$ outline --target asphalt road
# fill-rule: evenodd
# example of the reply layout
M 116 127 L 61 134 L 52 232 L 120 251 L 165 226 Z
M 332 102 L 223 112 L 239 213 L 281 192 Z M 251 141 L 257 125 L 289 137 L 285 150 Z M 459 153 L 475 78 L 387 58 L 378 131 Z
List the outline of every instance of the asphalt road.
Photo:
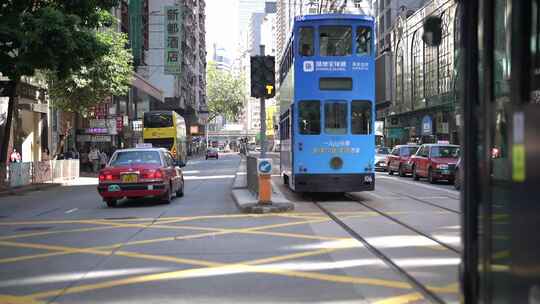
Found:
M 371 193 L 354 193 L 344 197 L 306 197 L 283 190 L 287 196 L 297 201 L 295 212 L 282 214 L 247 215 L 238 213 L 229 191 L 240 159 L 236 154 L 227 154 L 216 160 L 191 160 L 185 170 L 186 189 L 184 197 L 175 199 L 170 205 L 157 204 L 150 199 L 123 201 L 118 208 L 107 208 L 95 191 L 96 179 L 83 178 L 68 186 L 0 198 L 0 303 L 379 303 L 423 303 L 427 302 L 402 276 L 383 262 L 313 204 L 313 200 L 318 201 L 363 235 L 448 302 L 457 300 L 456 254 L 443 244 L 459 250 L 457 193 L 448 186 L 434 186 L 396 177 L 378 176 L 377 190 Z M 416 233 L 369 208 L 381 210 L 426 235 Z M 445 209 L 423 203 L 419 200 L 440 204 Z

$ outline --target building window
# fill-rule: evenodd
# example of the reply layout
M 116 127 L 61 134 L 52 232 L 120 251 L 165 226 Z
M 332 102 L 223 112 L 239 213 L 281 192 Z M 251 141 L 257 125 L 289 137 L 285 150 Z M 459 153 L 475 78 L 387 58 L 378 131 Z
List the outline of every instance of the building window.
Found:
M 426 97 L 430 97 L 438 95 L 438 47 L 431 47 L 427 45 L 424 45 L 425 59 L 424 65 L 425 73 L 425 93 Z
M 403 43 L 399 42 L 396 52 L 396 57 L 395 70 L 396 80 L 395 78 L 396 87 L 395 104 L 398 112 L 400 112 L 404 102 L 403 94 L 404 92 L 404 78 L 403 80 L 404 74 L 404 57 L 403 50 L 401 43 Z
M 300 37 L 299 44 L 299 51 L 301 56 L 313 56 L 314 54 L 314 40 L 313 36 L 314 32 L 314 29 L 310 27 L 301 27 L 299 33 Z
M 321 26 L 319 29 L 320 56 L 344 56 L 351 55 L 352 51 L 352 28 L 349 26 Z
M 422 35 L 421 30 L 417 30 L 413 36 L 412 53 L 412 68 L 413 76 L 412 74 L 413 86 L 412 91 L 413 105 L 413 109 L 416 109 L 425 107 L 424 96 L 424 60 L 423 55 L 424 45 L 421 36 Z
M 454 47 L 454 38 L 449 34 L 453 32 L 453 20 L 451 20 L 450 15 L 447 11 L 441 15 L 442 25 L 442 41 L 439 47 L 439 93 L 444 94 L 450 92 L 452 88 L 453 55 Z

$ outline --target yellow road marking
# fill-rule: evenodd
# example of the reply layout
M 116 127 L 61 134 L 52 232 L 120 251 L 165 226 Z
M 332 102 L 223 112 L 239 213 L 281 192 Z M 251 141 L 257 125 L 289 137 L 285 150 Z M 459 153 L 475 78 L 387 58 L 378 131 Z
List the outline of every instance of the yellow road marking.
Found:
M 29 297 L 25 296 L 21 296 L 3 295 L 0 294 L 0 303 L 5 304 L 42 304 L 47 303 L 42 301 L 37 301 L 36 299 Z
M 421 293 L 416 292 L 414 293 L 405 294 L 403 295 L 389 298 L 375 302 L 373 303 L 376 304 L 403 304 L 412 303 L 416 301 L 424 299 L 424 298 Z

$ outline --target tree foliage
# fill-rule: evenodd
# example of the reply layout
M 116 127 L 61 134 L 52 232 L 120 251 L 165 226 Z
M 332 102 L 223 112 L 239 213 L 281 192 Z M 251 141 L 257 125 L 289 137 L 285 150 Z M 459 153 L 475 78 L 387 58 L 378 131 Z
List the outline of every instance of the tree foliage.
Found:
M 97 32 L 96 35 L 98 42 L 106 46 L 107 52 L 102 56 L 98 58 L 88 65 L 82 66 L 64 79 L 57 77 L 55 73 L 49 73 L 49 93 L 54 106 L 69 111 L 73 111 L 81 113 L 86 113 L 88 109 L 103 101 L 107 97 L 114 95 L 118 96 L 127 94 L 132 78 L 133 62 L 133 58 L 130 50 L 125 48 L 128 41 L 126 34 L 116 32 L 109 28 Z
M 222 115 L 226 118 L 232 120 L 236 120 L 244 107 L 245 99 L 245 81 L 242 77 L 234 75 L 226 71 L 218 69 L 216 64 L 213 62 L 209 62 L 207 66 L 207 101 L 209 112 L 209 121 L 213 120 L 216 116 Z
M 107 46 L 97 38 L 95 30 L 110 20 L 104 19 L 104 12 L 117 4 L 117 0 L 87 0 L 83 1 L 63 0 L 7 0 L 0 3 L 0 72 L 15 82 L 22 76 L 33 76 L 36 70 L 45 70 L 54 71 L 60 79 L 66 77 L 75 69 L 88 65 L 93 61 L 107 52 Z

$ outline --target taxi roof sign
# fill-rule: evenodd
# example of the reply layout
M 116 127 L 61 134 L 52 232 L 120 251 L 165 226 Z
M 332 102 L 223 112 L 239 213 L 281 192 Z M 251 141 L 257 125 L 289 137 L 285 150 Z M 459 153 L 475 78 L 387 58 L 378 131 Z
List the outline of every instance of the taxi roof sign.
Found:
M 151 148 L 153 147 L 151 143 L 138 143 L 137 145 L 136 143 L 136 148 Z

